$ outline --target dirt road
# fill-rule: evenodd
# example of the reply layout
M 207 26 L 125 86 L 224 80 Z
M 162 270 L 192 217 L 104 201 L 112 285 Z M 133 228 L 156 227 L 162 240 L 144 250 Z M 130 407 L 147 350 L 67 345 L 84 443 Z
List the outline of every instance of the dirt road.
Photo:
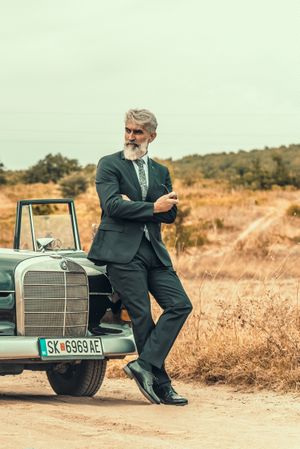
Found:
M 205 387 L 175 382 L 178 391 L 189 396 L 190 404 L 185 407 L 174 407 L 148 404 L 136 387 L 134 382 L 128 379 L 106 379 L 99 393 L 93 398 L 80 398 L 58 397 L 53 394 L 43 374 L 30 372 L 16 377 L 0 377 L 0 449 L 97 449 L 101 448 L 114 449 L 202 449 L 300 449 L 300 397 L 295 395 L 279 395 L 264 392 L 248 393 L 241 393 L 225 386 Z

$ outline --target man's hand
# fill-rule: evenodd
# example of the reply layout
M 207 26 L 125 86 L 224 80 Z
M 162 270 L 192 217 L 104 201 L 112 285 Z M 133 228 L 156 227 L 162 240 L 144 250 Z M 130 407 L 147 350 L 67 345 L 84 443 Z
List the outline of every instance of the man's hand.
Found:
M 121 194 L 122 199 L 126 201 L 132 201 L 130 199 L 127 195 L 123 194 Z
M 178 201 L 177 194 L 173 191 L 169 193 L 160 197 L 155 201 L 154 206 L 154 213 L 167 212 L 175 205 L 176 205 L 180 202 Z

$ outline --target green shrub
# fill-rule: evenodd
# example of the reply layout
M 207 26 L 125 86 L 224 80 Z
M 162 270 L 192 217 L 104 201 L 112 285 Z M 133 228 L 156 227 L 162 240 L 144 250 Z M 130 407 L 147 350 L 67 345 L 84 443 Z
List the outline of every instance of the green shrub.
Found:
M 57 183 L 61 179 L 66 176 L 72 173 L 77 172 L 81 169 L 81 167 L 76 159 L 70 159 L 61 155 L 59 152 L 58 154 L 54 155 L 50 154 L 46 155 L 44 159 L 39 160 L 36 164 L 25 171 L 23 181 L 30 184 L 39 182 L 44 183 L 52 182 Z
M 177 214 L 177 218 L 174 224 L 171 228 L 166 225 L 163 228 L 163 237 L 165 242 L 170 249 L 175 249 L 176 255 L 186 252 L 190 247 L 195 247 L 202 246 L 209 242 L 206 234 L 199 225 L 185 224 L 186 221 L 190 214 L 191 209 L 188 207 L 183 208 L 179 208 Z
M 4 167 L 4 165 L 1 161 L 0 163 L 0 184 L 6 184 L 7 182 L 5 170 Z
M 300 244 L 300 235 L 296 235 L 298 236 L 295 236 L 291 238 L 290 237 L 290 241 L 291 241 L 296 244 L 298 244 L 296 245 Z
M 87 180 L 85 175 L 81 173 L 74 173 L 72 174 L 64 177 L 59 183 L 60 189 L 63 197 L 65 198 L 69 197 L 73 198 L 86 191 L 88 187 L 88 180 Z
M 300 217 L 300 205 L 296 204 L 291 204 L 293 205 L 290 205 L 286 212 L 287 215 L 290 216 L 296 217 Z

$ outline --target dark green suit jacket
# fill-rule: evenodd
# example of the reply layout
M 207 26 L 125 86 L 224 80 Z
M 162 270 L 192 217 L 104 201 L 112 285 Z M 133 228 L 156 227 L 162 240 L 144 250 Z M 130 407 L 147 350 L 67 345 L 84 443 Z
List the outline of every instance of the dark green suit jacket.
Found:
M 161 237 L 161 223 L 172 223 L 176 217 L 177 209 L 174 205 L 171 210 L 167 212 L 153 214 L 154 202 L 161 196 L 167 193 L 166 186 L 170 193 L 172 187 L 169 172 L 166 167 L 149 158 L 148 164 L 149 184 L 147 195 L 145 201 L 142 200 L 142 194 L 138 178 L 132 161 L 125 159 L 123 151 L 103 157 L 99 162 L 96 174 L 96 186 L 102 211 L 101 221 L 87 258 L 101 264 L 114 263 L 127 263 L 131 261 L 138 250 L 144 231 L 144 225 L 146 224 L 149 232 L 152 245 L 160 261 L 166 266 L 172 265 L 169 255 Z M 122 200 L 121 194 L 127 195 L 131 201 Z

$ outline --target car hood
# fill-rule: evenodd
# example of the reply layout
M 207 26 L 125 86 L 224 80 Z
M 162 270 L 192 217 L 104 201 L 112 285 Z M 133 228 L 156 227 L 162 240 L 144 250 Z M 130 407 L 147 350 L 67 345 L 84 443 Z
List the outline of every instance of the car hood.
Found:
M 62 252 L 52 253 L 44 252 L 38 253 L 30 251 L 7 249 L 0 249 L 0 292 L 13 291 L 15 290 L 14 279 L 14 271 L 18 264 L 27 259 L 49 256 L 50 257 L 55 254 L 73 260 L 84 268 L 88 275 L 105 275 L 105 267 L 97 266 L 86 258 L 86 254 L 82 251 L 76 252 Z M 111 287 L 108 290 L 109 282 L 107 281 L 106 291 L 110 291 Z

